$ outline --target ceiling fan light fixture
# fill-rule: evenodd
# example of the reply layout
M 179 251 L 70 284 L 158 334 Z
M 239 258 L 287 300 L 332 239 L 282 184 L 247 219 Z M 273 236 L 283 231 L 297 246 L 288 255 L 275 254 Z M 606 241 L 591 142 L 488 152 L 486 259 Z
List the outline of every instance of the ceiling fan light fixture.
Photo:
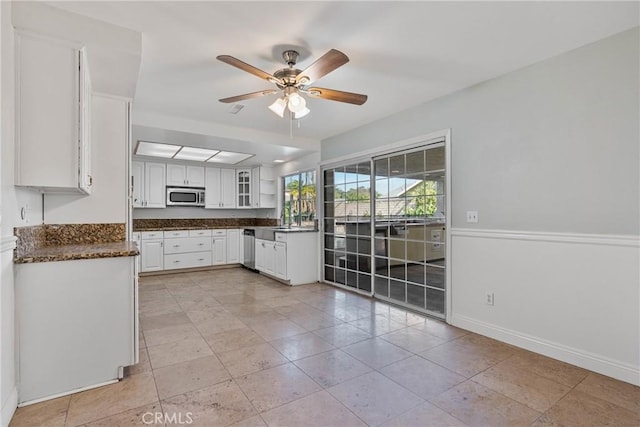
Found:
M 283 118 L 285 109 L 287 107 L 287 103 L 284 97 L 283 98 L 279 98 L 271 104 L 268 108 L 277 115 Z
M 293 92 L 295 93 L 288 95 L 288 103 L 287 105 L 290 111 L 294 113 L 299 113 L 306 109 L 306 102 L 304 98 L 297 93 Z
M 310 110 L 305 106 L 301 111 L 297 112 L 294 113 L 294 118 L 296 119 L 300 119 L 304 117 L 310 113 Z

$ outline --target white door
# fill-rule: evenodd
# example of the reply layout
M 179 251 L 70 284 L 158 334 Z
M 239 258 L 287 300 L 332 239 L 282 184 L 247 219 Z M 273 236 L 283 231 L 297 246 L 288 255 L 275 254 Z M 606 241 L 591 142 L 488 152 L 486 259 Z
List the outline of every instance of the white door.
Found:
M 217 236 L 212 238 L 212 265 L 223 265 L 227 263 L 226 250 L 226 237 L 222 236 Z
M 140 272 L 159 271 L 164 269 L 163 261 L 164 257 L 163 248 L 163 240 L 143 240 L 141 247 L 141 261 Z
M 260 190 L 260 167 L 256 167 L 251 170 L 251 203 L 253 208 L 260 208 L 260 196 L 259 198 Z
M 151 163 L 147 162 L 145 165 L 145 207 L 150 208 L 166 208 L 166 203 L 165 199 L 166 195 L 166 164 L 162 163 Z
M 287 271 L 286 248 L 286 244 L 278 241 L 275 245 L 275 276 L 282 279 L 287 280 Z
M 144 201 L 144 162 L 133 161 L 132 164 L 131 175 L 132 197 L 133 207 L 138 208 L 143 207 Z
M 266 246 L 264 241 L 256 238 L 255 243 L 255 266 L 256 270 L 261 271 L 265 270 L 264 262 L 265 252 L 265 246 Z
M 205 173 L 205 208 L 220 208 L 222 203 L 221 198 L 222 197 L 221 190 L 221 168 L 206 168 Z
M 235 169 L 221 169 L 221 190 L 222 194 L 221 207 L 228 209 L 232 209 L 236 208 L 236 190 Z
M 275 242 L 267 242 L 265 250 L 264 259 L 264 271 L 269 274 L 275 275 Z
M 186 186 L 187 184 L 186 169 L 184 165 L 167 164 L 166 169 L 166 185 L 171 186 Z
M 200 166 L 186 166 L 186 177 L 187 185 L 191 187 L 205 187 L 205 168 Z
M 227 230 L 227 264 L 241 263 L 240 256 L 240 248 L 241 234 L 239 229 L 233 229 L 231 230 Z
M 237 208 L 251 208 L 251 170 L 237 170 Z

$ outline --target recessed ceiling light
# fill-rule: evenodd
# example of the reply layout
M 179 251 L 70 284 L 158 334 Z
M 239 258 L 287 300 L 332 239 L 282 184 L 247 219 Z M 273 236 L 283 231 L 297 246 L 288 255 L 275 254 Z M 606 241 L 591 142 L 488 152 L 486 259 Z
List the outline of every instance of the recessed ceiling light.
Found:
M 135 151 L 136 156 L 137 155 L 159 157 L 168 158 L 172 158 L 177 152 L 182 147 L 178 145 L 155 143 L 156 142 L 139 141 Z
M 236 152 L 221 151 L 215 155 L 206 162 L 236 164 L 242 161 L 254 156 L 253 154 L 238 153 Z
M 182 147 L 182 149 L 172 158 L 182 160 L 205 161 L 220 152 L 218 150 L 214 150 L 206 149 L 191 147 Z

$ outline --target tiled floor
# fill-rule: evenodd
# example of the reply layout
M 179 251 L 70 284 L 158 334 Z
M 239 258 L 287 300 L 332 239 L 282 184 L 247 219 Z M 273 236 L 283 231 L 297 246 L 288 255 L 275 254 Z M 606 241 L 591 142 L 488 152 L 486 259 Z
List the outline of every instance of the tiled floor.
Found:
M 373 425 L 396 426 L 636 426 L 640 425 L 640 388 L 535 354 L 320 283 L 292 288 L 239 268 L 221 270 L 140 278 L 141 340 L 140 363 L 129 369 L 129 376 L 118 383 L 18 409 L 10 426 L 78 426 L 165 425 L 222 426 L 356 426 Z

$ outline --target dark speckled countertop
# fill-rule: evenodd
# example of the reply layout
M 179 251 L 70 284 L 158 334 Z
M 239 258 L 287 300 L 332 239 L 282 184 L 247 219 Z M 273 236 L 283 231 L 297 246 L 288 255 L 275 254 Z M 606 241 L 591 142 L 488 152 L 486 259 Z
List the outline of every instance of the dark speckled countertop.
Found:
M 99 258 L 126 257 L 139 255 L 139 250 L 137 246 L 134 242 L 124 241 L 119 242 L 113 242 L 90 244 L 79 244 L 52 246 L 45 246 L 24 254 L 22 256 L 14 258 L 14 263 L 20 264 L 29 263 L 91 259 Z

